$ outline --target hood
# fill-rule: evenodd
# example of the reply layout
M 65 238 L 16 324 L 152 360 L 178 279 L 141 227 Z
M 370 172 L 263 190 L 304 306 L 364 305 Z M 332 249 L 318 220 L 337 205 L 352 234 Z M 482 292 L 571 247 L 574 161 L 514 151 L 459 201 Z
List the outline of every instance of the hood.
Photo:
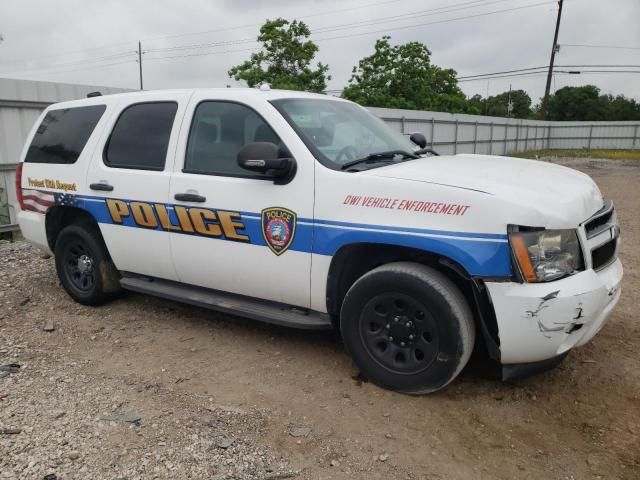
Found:
M 547 162 L 499 156 L 460 154 L 462 155 L 428 157 L 418 160 L 409 161 L 366 171 L 362 174 L 450 187 L 472 191 L 496 197 L 500 201 L 534 210 L 539 212 L 538 225 L 550 228 L 574 228 L 602 207 L 603 199 L 597 186 L 589 176 L 576 170 Z

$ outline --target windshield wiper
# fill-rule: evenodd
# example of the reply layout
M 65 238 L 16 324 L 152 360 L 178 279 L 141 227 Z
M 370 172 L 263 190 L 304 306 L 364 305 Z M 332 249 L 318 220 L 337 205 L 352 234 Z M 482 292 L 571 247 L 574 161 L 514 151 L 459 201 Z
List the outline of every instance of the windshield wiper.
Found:
M 345 170 L 354 166 L 365 163 L 375 163 L 381 160 L 393 160 L 395 157 L 400 156 L 404 159 L 410 158 L 413 159 L 421 158 L 419 156 L 412 153 L 407 152 L 403 150 L 392 150 L 388 151 L 374 153 L 370 154 L 365 157 L 348 162 L 341 166 L 341 170 Z

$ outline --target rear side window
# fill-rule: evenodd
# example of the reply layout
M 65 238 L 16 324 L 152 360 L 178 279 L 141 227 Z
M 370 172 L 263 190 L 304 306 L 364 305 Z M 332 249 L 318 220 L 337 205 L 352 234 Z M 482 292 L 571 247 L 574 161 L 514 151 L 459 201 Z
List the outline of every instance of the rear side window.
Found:
M 163 170 L 165 163 L 170 136 L 178 104 L 174 102 L 155 102 L 138 104 L 127 107 L 120 115 L 114 127 L 104 151 L 104 161 L 109 167 L 149 170 Z
M 36 163 L 71 164 L 76 162 L 106 108 L 105 104 L 91 106 L 52 110 L 47 113 L 38 128 L 26 155 L 25 162 Z

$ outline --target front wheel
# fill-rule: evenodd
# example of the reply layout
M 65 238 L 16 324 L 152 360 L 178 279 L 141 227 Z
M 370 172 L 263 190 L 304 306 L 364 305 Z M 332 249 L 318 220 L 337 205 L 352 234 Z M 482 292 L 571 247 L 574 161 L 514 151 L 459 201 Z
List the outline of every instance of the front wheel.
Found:
M 340 326 L 343 340 L 355 363 L 365 376 L 375 383 L 386 388 L 412 394 L 429 393 L 443 388 L 453 380 L 467 363 L 474 345 L 475 329 L 472 313 L 466 300 L 458 288 L 443 274 L 424 265 L 407 262 L 398 262 L 381 266 L 365 274 L 353 284 L 345 297 L 341 311 Z
M 68 294 L 77 302 L 87 305 L 99 305 L 111 299 L 120 291 L 119 274 L 109 256 L 103 241 L 96 230 L 90 226 L 76 225 L 71 225 L 64 228 L 57 239 L 55 245 L 55 260 L 57 273 L 61 283 Z

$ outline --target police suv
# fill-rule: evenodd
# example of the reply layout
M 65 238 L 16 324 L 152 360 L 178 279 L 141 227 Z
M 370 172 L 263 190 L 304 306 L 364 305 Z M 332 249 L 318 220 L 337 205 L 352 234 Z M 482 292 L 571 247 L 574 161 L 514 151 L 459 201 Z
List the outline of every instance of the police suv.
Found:
M 470 155 L 437 156 L 426 148 L 425 136 L 416 133 L 408 139 L 356 104 L 327 96 L 263 88 L 154 91 L 101 96 L 57 104 L 47 108 L 28 138 L 17 173 L 21 233 L 37 247 L 53 253 L 61 285 L 74 300 L 87 305 L 101 305 L 126 289 L 287 326 L 309 329 L 337 329 L 360 372 L 381 386 L 408 393 L 428 393 L 448 385 L 465 366 L 477 341 L 502 365 L 504 379 L 528 374 L 556 365 L 569 350 L 590 340 L 606 322 L 620 297 L 622 267 L 618 257 L 619 228 L 614 209 L 587 175 L 554 164 L 496 156 Z

